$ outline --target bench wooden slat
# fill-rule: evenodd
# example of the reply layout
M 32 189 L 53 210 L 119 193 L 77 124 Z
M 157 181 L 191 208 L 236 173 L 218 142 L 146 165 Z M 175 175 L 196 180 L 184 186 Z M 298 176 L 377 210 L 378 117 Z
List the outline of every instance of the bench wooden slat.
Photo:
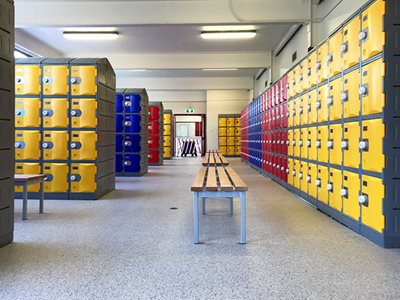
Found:
M 210 154 L 209 164 L 215 164 L 215 161 L 214 154 Z
M 248 187 L 235 171 L 230 167 L 226 167 L 225 169 L 227 172 L 235 187 L 235 190 L 238 191 L 248 191 Z
M 207 165 L 209 160 L 209 153 L 207 153 L 204 158 L 202 162 L 202 165 Z
M 205 179 L 207 168 L 201 168 L 198 173 L 192 185 L 191 190 L 191 191 L 195 191 L 200 192 L 198 191 L 203 191 L 203 187 Z
M 15 174 L 14 177 L 14 181 L 17 182 L 27 182 L 42 179 L 46 179 L 47 177 L 47 175 L 45 174 Z
M 218 167 L 217 170 L 219 180 L 221 188 L 221 191 L 233 191 L 234 189 L 234 188 L 224 168 L 222 167 Z
M 206 189 L 208 191 L 218 191 L 218 186 L 216 174 L 216 169 L 213 167 L 209 167 L 208 170 L 207 178 Z

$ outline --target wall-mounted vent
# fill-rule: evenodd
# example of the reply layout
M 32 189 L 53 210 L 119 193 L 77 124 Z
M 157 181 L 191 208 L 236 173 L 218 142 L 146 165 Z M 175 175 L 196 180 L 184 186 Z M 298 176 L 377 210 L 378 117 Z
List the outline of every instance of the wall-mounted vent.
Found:
M 292 62 L 295 62 L 297 58 L 297 51 L 295 51 L 292 55 Z

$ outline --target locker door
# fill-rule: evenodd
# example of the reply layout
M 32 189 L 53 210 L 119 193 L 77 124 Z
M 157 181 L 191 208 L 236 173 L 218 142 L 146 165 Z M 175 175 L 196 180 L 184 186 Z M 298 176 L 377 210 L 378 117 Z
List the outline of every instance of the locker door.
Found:
M 240 136 L 236 137 L 235 138 L 235 146 L 240 146 L 241 144 L 241 140 Z
M 124 156 L 124 172 L 129 172 L 127 173 L 136 172 L 140 172 L 141 168 L 140 161 L 141 163 L 141 156 L 138 154 L 129 154 Z
M 329 70 L 327 62 L 328 55 L 328 51 L 329 47 L 327 42 L 326 42 L 320 46 L 317 51 L 318 52 L 317 69 L 317 80 L 320 84 L 321 83 L 328 79 L 329 75 Z
M 294 96 L 295 92 L 295 84 L 294 86 L 295 80 L 295 75 L 294 70 L 293 70 L 289 72 L 287 76 L 288 76 L 288 86 L 287 84 L 288 90 L 288 98 L 292 98 Z
M 171 125 L 164 125 L 164 135 L 171 135 Z
M 15 127 L 35 128 L 40 127 L 40 110 L 41 104 L 39 98 L 15 98 Z
M 308 81 L 309 87 L 312 87 L 316 85 L 317 79 L 317 71 L 316 67 L 317 63 L 317 51 L 313 51 L 308 57 L 308 69 L 307 73 L 308 77 Z
M 233 146 L 228 146 L 227 149 L 227 155 L 230 156 L 234 156 L 235 154 L 235 147 Z
M 97 169 L 95 164 L 88 164 L 86 163 L 82 164 L 72 163 L 71 166 L 70 176 L 71 188 L 71 193 L 95 193 L 97 186 L 96 179 L 96 175 Z
M 360 45 L 359 36 L 361 25 L 360 16 L 356 16 L 354 19 L 344 26 L 343 33 L 343 43 L 341 49 L 342 54 L 344 63 L 344 69 L 347 69 L 359 63 L 360 57 Z
M 68 160 L 68 131 L 44 131 L 43 134 L 42 148 L 43 154 L 43 160 Z
M 360 33 L 359 37 L 361 41 L 362 53 L 362 59 L 365 60 L 381 52 L 385 43 L 385 34 L 383 26 L 383 17 L 385 13 L 385 0 L 378 0 L 364 11 L 361 18 L 362 22 L 362 30 Z
M 300 122 L 303 125 L 305 125 L 309 123 L 308 118 L 308 113 L 309 115 L 308 108 L 308 104 L 309 98 L 308 93 L 301 98 L 300 116 L 301 119 Z
M 310 124 L 314 124 L 317 123 L 318 114 L 316 113 L 318 112 L 317 107 L 317 99 L 318 93 L 317 88 L 309 93 L 308 107 L 309 115 L 309 122 Z
M 373 171 L 381 173 L 383 168 L 385 167 L 385 157 L 383 153 L 383 140 L 385 133 L 385 126 L 382 121 L 382 119 L 378 119 L 374 120 L 362 121 L 362 135 L 359 147 L 362 152 L 362 168 L 365 170 Z
M 293 186 L 294 184 L 293 178 L 294 178 L 293 174 L 294 168 L 294 164 L 293 159 L 288 159 L 288 166 L 287 171 L 288 179 L 287 181 L 289 185 Z
M 344 75 L 344 90 L 341 98 L 343 102 L 344 110 L 344 118 L 348 118 L 355 117 L 359 116 L 360 108 L 359 92 L 360 82 L 360 75 L 358 70 L 356 70 Z
M 300 165 L 301 174 L 300 174 L 299 178 L 301 182 L 301 190 L 305 193 L 307 194 L 308 192 L 308 184 L 307 180 L 308 170 L 308 163 L 304 162 L 301 162 Z
M 222 146 L 218 149 L 220 149 L 222 155 L 225 155 L 223 156 L 227 155 L 227 147 L 226 146 Z
M 141 111 L 141 96 L 136 94 L 132 94 L 134 95 L 126 95 L 124 96 L 123 105 L 123 111 L 126 113 L 140 113 Z M 170 116 L 170 114 L 166 114 L 165 116 Z
M 359 168 L 360 162 L 359 142 L 360 138 L 360 128 L 358 122 L 350 122 L 348 123 L 344 123 L 344 135 L 341 146 L 344 153 L 344 166 L 355 168 Z
M 71 144 L 70 144 L 72 160 L 95 160 L 97 157 L 97 146 L 96 148 L 97 140 L 97 133 L 94 131 L 72 131 L 71 136 Z
M 227 118 L 227 126 L 230 127 L 234 127 L 235 125 L 235 119 L 234 117 L 231 117 Z
M 121 134 L 116 134 L 116 152 L 123 152 L 124 150 L 124 136 Z
M 159 136 L 149 136 L 148 139 L 148 147 L 152 149 L 159 149 L 160 147 L 160 142 L 159 144 L 160 139 Z
M 342 125 L 340 124 L 330 125 L 330 134 L 328 143 L 330 162 L 330 164 L 339 165 L 343 164 L 342 163 L 342 150 L 341 146 L 342 138 Z
M 234 129 L 234 136 L 236 137 L 240 137 L 240 128 L 235 127 L 237 128 Z
M 235 139 L 233 137 L 229 137 L 225 140 L 227 141 L 227 145 L 230 146 L 234 146 L 235 142 Z
M 234 137 L 235 135 L 235 128 L 233 127 L 228 127 L 227 132 L 227 136 L 230 137 Z
M 317 110 L 318 118 L 318 122 L 327 122 L 328 120 L 328 86 L 327 84 L 318 88 L 318 94 L 316 106 Z
M 43 108 L 42 112 L 43 120 L 43 127 L 48 128 L 67 128 L 69 123 L 68 114 L 69 104 L 66 98 L 61 99 L 57 98 L 49 99 L 51 98 L 44 98 L 43 101 Z
M 218 121 L 219 127 L 226 127 L 227 125 L 227 118 L 220 117 Z
M 295 96 L 301 93 L 302 89 L 301 82 L 301 76 L 302 72 L 301 71 L 300 64 L 296 65 L 294 70 L 295 74 Z
M 382 113 L 383 109 L 385 105 L 385 95 L 383 89 L 383 84 L 385 73 L 385 67 L 382 58 L 363 67 L 362 72 L 362 81 L 361 86 L 359 92 L 362 98 L 362 111 L 363 115 L 368 115 L 373 114 Z
M 142 149 L 142 144 L 141 146 L 142 140 L 142 139 L 141 135 L 137 134 L 126 134 L 124 137 L 124 148 L 125 152 L 140 152 Z
M 294 116 L 295 110 L 294 106 L 294 102 L 293 100 L 288 102 L 288 108 L 287 112 L 288 122 L 288 127 L 293 127 L 294 125 Z
M 342 101 L 341 97 L 342 93 L 342 80 L 343 79 L 339 78 L 330 83 L 330 94 L 328 98 L 329 116 L 331 121 L 332 120 L 338 120 L 342 118 Z
M 171 156 L 171 148 L 169 147 L 164 147 L 164 152 L 163 157 L 166 158 L 170 158 Z
M 317 148 L 316 144 L 317 140 L 317 127 L 312 127 L 308 128 L 308 138 L 307 142 L 308 150 L 308 159 L 316 161 L 317 159 Z
M 301 121 L 301 98 L 298 98 L 294 100 L 294 109 L 295 113 L 294 118 L 294 126 L 299 126 Z
M 27 130 L 23 131 L 18 129 L 15 133 L 15 158 L 18 160 L 40 160 L 40 142 L 41 136 L 39 131 L 33 130 Z
M 40 95 L 40 79 L 41 73 L 39 65 L 16 65 L 15 70 L 15 95 Z
M 47 193 L 66 193 L 68 190 L 68 165 L 65 163 L 43 163 L 43 173 L 47 175 L 47 179 L 44 182 L 44 191 Z
M 235 151 L 235 156 L 240 156 L 240 152 L 241 152 L 240 146 L 236 146 L 234 147 Z
M 308 148 L 307 143 L 309 139 L 308 132 L 308 128 L 302 128 L 301 131 L 301 138 L 300 142 L 301 156 L 303 158 L 308 159 Z
M 97 94 L 97 70 L 96 66 L 71 66 L 71 85 L 72 91 L 71 96 L 93 96 Z
M 385 218 L 383 214 L 383 203 L 385 195 L 385 188 L 383 184 L 381 179 L 369 176 L 363 175 L 362 178 L 362 192 L 359 197 L 359 201 L 361 205 L 361 220 L 363 224 L 377 231 L 377 232 L 382 233 L 385 226 Z
M 220 137 L 223 136 L 227 136 L 227 128 L 225 127 L 221 127 L 217 130 L 219 131 L 219 135 Z
M 41 167 L 39 163 L 26 163 L 16 162 L 15 165 L 15 174 L 40 174 L 41 172 Z M 28 188 L 28 192 L 39 192 L 40 188 L 40 184 L 35 184 L 33 185 L 29 185 Z M 20 187 L 15 187 L 15 192 L 22 192 L 24 188 Z
M 237 117 L 235 119 L 235 126 L 240 127 L 241 126 L 240 119 L 241 118 Z
M 96 128 L 97 124 L 97 103 L 96 99 L 78 99 L 74 98 L 76 99 L 72 99 L 72 105 L 70 115 L 71 113 L 72 120 L 71 120 L 73 128 Z
M 296 160 L 293 162 L 293 166 L 294 172 L 292 172 L 293 178 L 293 183 L 294 187 L 300 190 L 301 188 L 301 178 L 300 180 L 301 174 L 301 168 L 300 161 Z
M 141 120 L 142 116 L 137 114 L 133 115 L 125 115 L 124 118 L 124 128 L 125 132 L 134 133 L 140 133 L 142 128 L 141 124 Z M 159 134 L 160 132 L 160 125 L 158 121 L 150 121 L 149 124 L 149 134 Z
M 306 90 L 309 88 L 308 75 L 307 70 L 308 72 L 308 61 L 309 60 L 305 59 L 300 63 L 300 71 L 301 69 L 300 77 L 301 91 L 305 91 Z
M 343 213 L 347 216 L 359 222 L 360 214 L 360 205 L 358 201 L 360 182 L 359 175 L 351 172 L 343 171 L 343 186 L 341 192 L 343 199 Z
M 328 127 L 326 126 L 319 126 L 318 129 L 318 139 L 316 143 L 317 149 L 318 161 L 326 163 L 328 163 L 328 149 L 327 145 L 328 137 Z
M 156 106 L 150 106 L 149 109 L 149 121 L 159 121 L 160 117 L 160 107 Z
M 309 195 L 314 198 L 317 199 L 317 188 L 316 184 L 317 174 L 317 166 L 314 164 L 309 163 L 308 166 L 308 171 L 307 173 L 308 175 L 306 179 L 308 187 L 308 195 Z
M 43 65 L 43 94 L 47 96 L 52 95 L 52 96 L 57 95 L 67 95 L 69 91 L 68 84 L 68 78 L 69 74 L 68 70 L 68 66 L 59 66 Z
M 124 96 L 121 94 L 116 94 L 116 113 L 123 113 L 124 109 Z
M 292 132 L 294 132 L 294 136 L 293 151 L 293 155 L 296 157 L 300 157 L 300 145 L 301 135 L 300 137 L 301 132 L 300 129 L 296 129 Z
M 171 124 L 171 114 L 167 113 L 169 114 L 164 114 L 164 124 Z
M 328 204 L 328 192 L 327 187 L 329 176 L 328 172 L 328 168 L 327 168 L 323 166 L 318 166 L 317 171 L 317 178 L 315 183 L 317 188 L 317 190 L 318 200 L 326 204 Z
M 329 66 L 329 76 L 332 77 L 338 74 L 342 71 L 342 64 L 341 47 L 343 40 L 343 36 L 342 29 L 341 29 L 331 37 L 328 42 L 329 46 L 329 53 L 327 58 Z
M 294 131 L 292 130 L 288 130 L 288 139 L 287 143 L 288 149 L 288 154 L 289 156 L 293 156 L 294 152 L 294 147 L 293 142 L 295 142 L 294 135 Z
M 226 146 L 227 142 L 227 138 L 225 137 L 219 137 L 219 145 L 221 146 L 222 145 Z
M 327 185 L 327 190 L 329 194 L 329 206 L 339 211 L 342 211 L 342 199 L 341 195 L 342 179 L 342 175 L 341 170 L 332 168 L 330 168 L 329 172 L 330 174 L 329 181 Z

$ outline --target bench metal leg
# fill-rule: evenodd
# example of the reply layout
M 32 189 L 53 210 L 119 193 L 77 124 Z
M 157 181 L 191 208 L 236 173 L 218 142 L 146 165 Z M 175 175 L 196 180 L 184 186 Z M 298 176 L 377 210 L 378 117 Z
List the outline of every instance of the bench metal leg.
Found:
M 241 233 L 240 244 L 246 244 L 246 195 L 243 191 L 240 195 L 241 203 Z
M 22 220 L 27 220 L 27 209 L 28 193 L 28 189 L 27 185 L 24 185 L 23 188 L 23 199 L 22 216 Z
M 40 198 L 39 209 L 39 213 L 42 214 L 44 213 L 44 188 L 43 179 L 40 184 Z
M 234 207 L 233 206 L 233 198 L 229 198 L 229 207 L 230 205 L 229 210 L 229 215 L 232 216 L 233 216 Z
M 199 244 L 199 223 L 198 204 L 198 200 L 199 196 L 197 192 L 195 192 L 194 195 L 193 207 L 194 227 L 194 242 L 195 244 Z
M 201 200 L 202 198 L 202 215 L 205 215 L 206 213 L 206 198 L 202 197 Z

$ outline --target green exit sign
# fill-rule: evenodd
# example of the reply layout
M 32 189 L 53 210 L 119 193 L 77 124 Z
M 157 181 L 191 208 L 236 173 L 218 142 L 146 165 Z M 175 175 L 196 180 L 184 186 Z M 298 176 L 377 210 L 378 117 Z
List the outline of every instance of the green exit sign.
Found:
M 192 108 L 188 108 L 187 110 L 186 108 L 186 113 L 194 113 L 194 109 Z

